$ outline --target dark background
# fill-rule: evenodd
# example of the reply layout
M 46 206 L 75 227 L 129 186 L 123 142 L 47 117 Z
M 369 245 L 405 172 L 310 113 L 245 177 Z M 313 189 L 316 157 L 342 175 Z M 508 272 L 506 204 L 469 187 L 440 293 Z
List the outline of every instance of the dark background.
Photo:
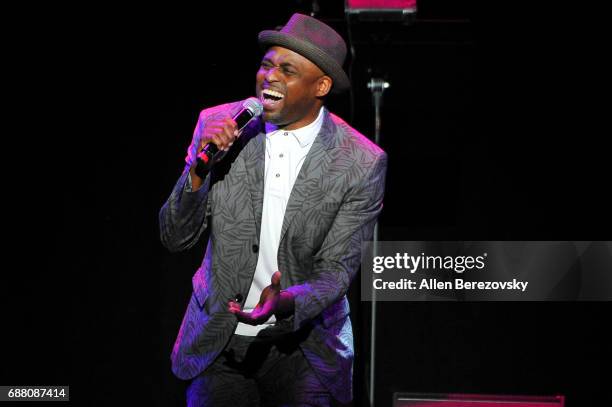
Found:
M 32 158 L 31 146 L 15 154 L 6 201 L 27 212 L 26 219 L 7 209 L 4 215 L 10 225 L 8 256 L 15 256 L 3 279 L 2 384 L 70 384 L 75 405 L 114 405 L 132 402 L 138 405 L 172 406 L 184 404 L 184 383 L 171 376 L 169 354 L 191 291 L 191 277 L 203 254 L 201 245 L 185 253 L 170 255 L 158 241 L 157 213 L 183 168 L 183 159 L 200 109 L 216 104 L 245 98 L 254 94 L 254 77 L 261 55 L 255 39 L 259 31 L 284 24 L 294 11 L 311 12 L 312 1 L 279 1 L 176 7 L 166 5 L 134 7 L 99 5 L 90 9 L 53 9 L 67 19 L 36 17 L 46 24 L 34 36 L 30 49 L 33 90 L 19 92 L 34 105 L 20 122 L 19 138 L 36 141 L 38 157 Z M 603 139 L 610 135 L 597 124 L 603 109 L 588 92 L 600 88 L 596 27 L 577 26 L 596 13 L 554 3 L 477 9 L 469 3 L 437 0 L 421 3 L 414 25 L 366 24 L 351 26 L 356 58 L 345 65 L 353 80 L 353 94 L 332 98 L 327 106 L 365 134 L 373 138 L 373 107 L 366 83 L 372 75 L 385 78 L 392 86 L 384 93 L 381 146 L 390 154 L 385 205 L 379 221 L 382 240 L 610 240 L 607 155 Z M 376 406 L 390 406 L 393 391 L 565 395 L 569 406 L 609 405 L 612 400 L 608 386 L 612 336 L 605 328 L 611 310 L 609 302 L 525 303 L 380 303 L 378 307 Z M 369 304 L 359 302 L 357 279 L 350 292 L 356 333 L 355 406 L 366 404 L 366 362 L 369 357 Z M 349 37 L 341 1 L 322 2 L 319 17 Z

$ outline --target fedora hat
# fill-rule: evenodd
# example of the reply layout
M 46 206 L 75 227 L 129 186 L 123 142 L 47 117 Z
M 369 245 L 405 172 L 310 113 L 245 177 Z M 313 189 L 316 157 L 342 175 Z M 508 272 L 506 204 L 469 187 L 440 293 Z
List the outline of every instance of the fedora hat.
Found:
M 296 12 L 289 20 L 286 25 L 278 31 L 270 30 L 265 30 L 259 33 L 258 40 L 261 47 L 265 49 L 271 46 L 280 46 L 291 50 L 305 57 L 316 65 L 333 80 L 332 93 L 338 93 L 348 89 L 350 85 L 349 79 L 342 67 L 345 59 L 347 50 L 345 42 L 339 34 L 329 26 L 314 18 Z

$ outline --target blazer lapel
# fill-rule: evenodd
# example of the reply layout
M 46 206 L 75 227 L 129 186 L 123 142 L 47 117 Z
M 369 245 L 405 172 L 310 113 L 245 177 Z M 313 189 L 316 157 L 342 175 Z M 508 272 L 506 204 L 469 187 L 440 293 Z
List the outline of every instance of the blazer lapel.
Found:
M 258 240 L 260 236 L 260 231 L 262 214 L 264 189 L 265 153 L 265 132 L 259 128 L 259 133 L 249 142 L 253 144 L 253 149 L 245 162 L 249 190 L 250 190 L 253 213 L 256 225 L 256 235 Z
M 322 127 L 314 141 L 312 146 L 307 155 L 292 189 L 286 209 L 285 213 L 280 238 L 282 242 L 288 228 L 296 214 L 300 212 L 307 198 L 311 198 L 310 191 L 322 181 L 322 176 L 326 173 L 330 162 L 330 158 L 327 151 L 333 147 L 334 141 L 336 134 L 336 126 L 333 122 L 328 111 L 326 109 L 324 116 Z

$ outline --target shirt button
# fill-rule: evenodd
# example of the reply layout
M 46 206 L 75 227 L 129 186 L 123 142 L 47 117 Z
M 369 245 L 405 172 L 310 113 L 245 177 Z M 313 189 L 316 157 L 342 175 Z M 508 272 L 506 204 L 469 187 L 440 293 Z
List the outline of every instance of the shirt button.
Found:
M 276 175 L 277 178 L 281 176 L 280 175 L 278 172 Z
M 284 154 L 280 153 L 282 154 L 279 154 L 279 157 L 282 158 L 284 157 Z
M 259 248 L 257 244 L 253 244 L 252 247 L 253 252 L 256 253 L 257 253 Z

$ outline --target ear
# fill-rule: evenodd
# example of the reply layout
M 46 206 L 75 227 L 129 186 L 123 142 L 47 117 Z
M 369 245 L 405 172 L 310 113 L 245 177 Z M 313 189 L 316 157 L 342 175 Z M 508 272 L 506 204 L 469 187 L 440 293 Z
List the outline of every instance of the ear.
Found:
M 330 76 L 325 75 L 318 79 L 317 86 L 316 96 L 319 97 L 323 97 L 327 95 L 330 91 L 332 87 L 333 83 L 333 81 Z

